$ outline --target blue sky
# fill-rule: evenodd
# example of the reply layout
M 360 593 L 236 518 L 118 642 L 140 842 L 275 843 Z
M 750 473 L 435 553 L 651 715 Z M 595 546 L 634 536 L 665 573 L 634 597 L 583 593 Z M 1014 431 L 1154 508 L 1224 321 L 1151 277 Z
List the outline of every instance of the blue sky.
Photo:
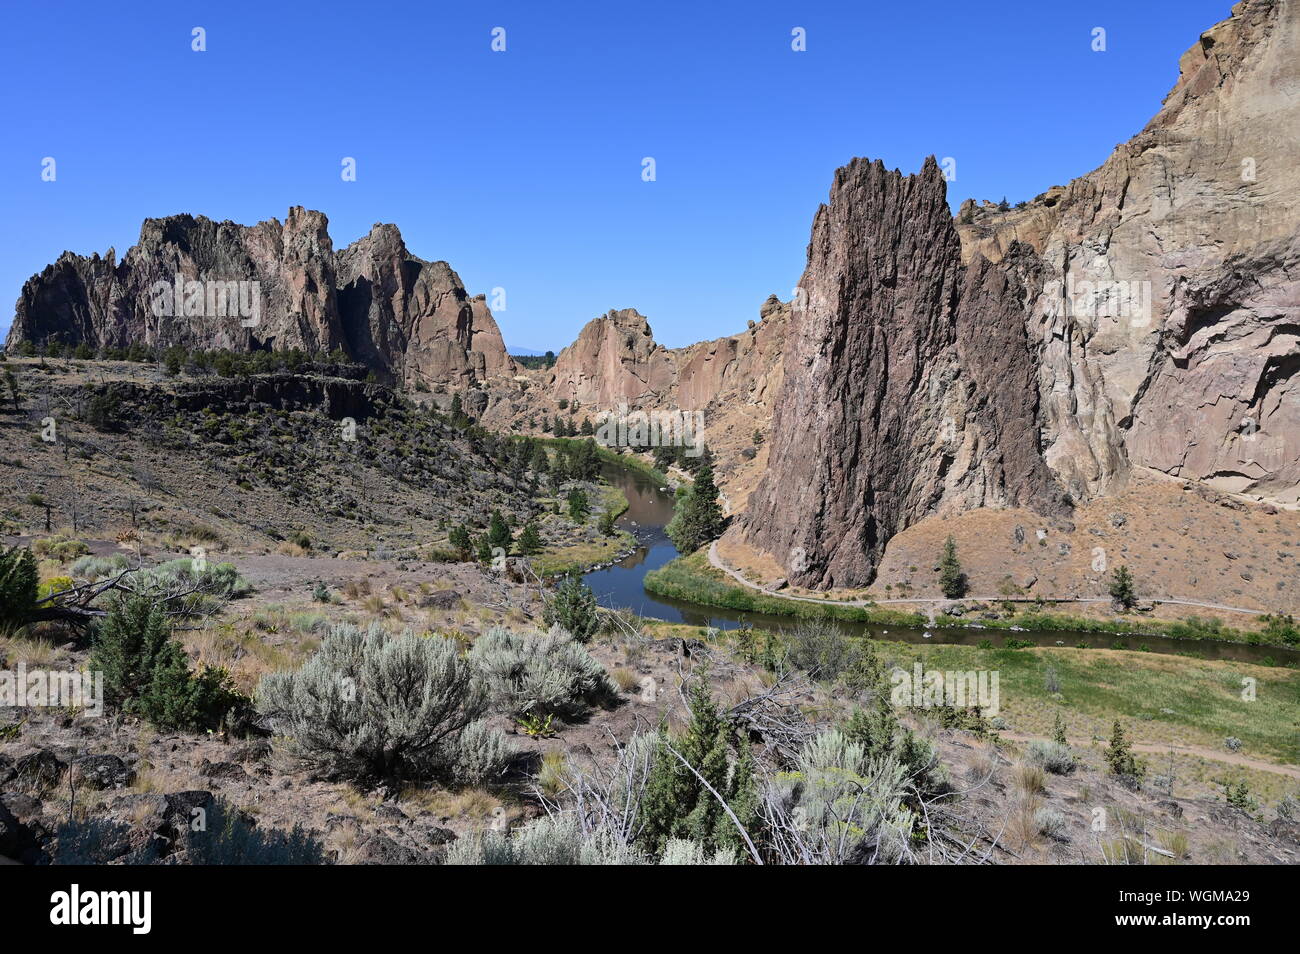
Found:
M 771 292 L 787 298 L 803 267 L 811 220 L 839 165 L 861 154 L 911 173 L 928 153 L 958 161 L 948 195 L 954 208 L 966 197 L 1022 200 L 1088 171 L 1146 123 L 1176 79 L 1178 56 L 1230 10 L 1228 0 L 917 2 L 472 3 L 174 2 L 8 4 L 0 33 L 0 209 L 0 333 L 7 329 L 22 282 L 63 252 L 127 251 L 143 218 L 186 212 L 251 224 L 300 205 L 325 211 L 336 248 L 344 247 L 379 221 L 396 222 L 414 255 L 450 261 L 473 294 L 504 287 L 508 308 L 496 315 L 511 347 L 560 350 L 589 319 L 612 308 L 634 307 L 648 316 L 659 340 L 672 346 L 739 331 Z M 357 182 L 341 181 L 342 157 L 357 159 Z M 207 52 L 190 50 L 194 26 L 207 30 Z M 56 158 L 57 181 L 41 181 L 41 161 Z M 492 29 L 505 27 L 506 52 L 491 51 Z M 806 29 L 807 51 L 790 49 L 794 27 Z M 1097 25 L 1106 29 L 1107 51 L 1089 48 Z M 642 181 L 642 158 L 655 158 L 657 180 Z

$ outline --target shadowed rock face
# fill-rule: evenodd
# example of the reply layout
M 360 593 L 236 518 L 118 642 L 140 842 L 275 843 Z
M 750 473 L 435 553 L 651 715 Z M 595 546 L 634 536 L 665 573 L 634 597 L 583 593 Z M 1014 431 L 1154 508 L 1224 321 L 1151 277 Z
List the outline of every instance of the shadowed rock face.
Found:
M 294 207 L 283 224 L 273 219 L 250 227 L 186 215 L 144 221 L 139 241 L 118 264 L 114 255 L 85 257 L 68 253 L 24 284 L 8 339 L 9 347 L 23 340 L 120 348 L 134 344 L 241 350 L 299 348 L 309 352 L 331 351 L 340 347 L 390 381 L 464 384 L 517 372 L 483 297 L 469 298 L 456 273 L 444 262 L 429 263 L 409 254 L 395 225 L 376 225 L 368 235 L 335 254 L 324 214 Z M 257 283 L 257 320 L 231 302 L 213 309 L 206 295 L 196 312 L 172 304 L 160 315 L 158 285 L 174 286 L 177 274 L 186 282 Z
M 819 209 L 785 347 L 783 391 L 777 400 L 768 473 L 750 500 L 744 524 L 749 542 L 775 556 L 796 584 L 823 586 L 863 585 L 870 581 L 887 540 L 931 512 L 991 505 L 1027 506 L 1046 512 L 1060 510 L 1060 495 L 1038 449 L 1036 370 L 1027 341 L 1018 269 L 996 267 L 979 258 L 969 269 L 961 264 L 961 245 L 947 206 L 945 180 L 932 158 L 918 175 L 906 176 L 859 158 L 837 172 L 828 203 Z

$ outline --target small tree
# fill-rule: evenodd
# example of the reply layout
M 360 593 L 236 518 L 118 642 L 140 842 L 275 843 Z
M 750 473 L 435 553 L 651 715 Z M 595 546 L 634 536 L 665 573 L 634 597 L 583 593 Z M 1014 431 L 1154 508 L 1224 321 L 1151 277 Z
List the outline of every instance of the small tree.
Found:
M 511 530 L 499 510 L 494 509 L 491 514 L 487 536 L 489 548 L 500 548 L 508 552 L 512 542 Z
M 535 521 L 530 520 L 525 526 L 517 541 L 518 552 L 523 555 L 535 555 L 543 549 L 544 544 Z
M 553 596 L 544 609 L 543 620 L 548 627 L 558 625 L 580 642 L 587 643 L 598 630 L 600 625 L 595 596 L 575 570 L 566 575 L 558 585 Z
M 738 745 L 738 757 L 731 757 L 731 733 L 717 704 L 710 698 L 705 680 L 701 679 L 692 686 L 689 697 L 691 719 L 684 734 L 678 739 L 671 738 L 665 726 L 661 724 L 654 759 L 641 808 L 642 837 L 648 849 L 658 855 L 672 839 L 690 839 L 709 850 L 742 846 L 743 840 L 719 799 L 720 795 L 752 836 L 759 802 L 749 745 Z
M 569 514 L 572 520 L 578 523 L 583 523 L 590 512 L 590 506 L 585 492 L 579 488 L 575 488 L 569 491 L 567 499 Z
M 248 700 L 233 689 L 225 670 L 208 666 L 192 674 L 182 645 L 171 637 L 171 625 L 158 604 L 146 595 L 135 594 L 116 597 L 95 636 L 90 663 L 91 671 L 103 671 L 106 702 L 144 718 L 163 729 L 196 729 L 216 727 L 223 718 L 243 710 Z
M 1143 769 L 1132 753 L 1131 746 L 1126 737 L 1119 721 L 1115 720 L 1113 724 L 1112 735 L 1109 745 L 1104 752 L 1104 758 L 1113 774 L 1140 779 L 1143 773 Z
M 1067 746 L 1068 742 L 1065 723 L 1059 710 L 1055 716 L 1053 735 L 1053 742 L 1062 746 Z
M 39 576 L 37 562 L 30 549 L 24 547 L 0 548 L 0 634 L 10 634 L 26 624 L 36 602 Z
M 456 552 L 461 561 L 468 560 L 473 548 L 471 537 L 468 530 L 463 524 L 451 529 L 449 533 L 449 543 Z
M 953 599 L 960 598 L 966 591 L 967 581 L 961 565 L 958 559 L 955 538 L 950 534 L 945 542 L 940 561 L 940 588 L 946 598 Z
M 1125 610 L 1133 609 L 1137 602 L 1132 575 L 1127 566 L 1122 565 L 1115 568 L 1109 587 L 1109 593 L 1115 604 Z
M 674 516 L 664 530 L 682 554 L 691 553 L 720 536 L 725 523 L 718 497 L 718 491 L 713 479 L 712 465 L 707 460 L 698 468 L 692 487 L 678 499 Z
M 614 512 L 608 509 L 602 513 L 599 520 L 598 527 L 600 533 L 606 536 L 613 536 L 616 532 Z

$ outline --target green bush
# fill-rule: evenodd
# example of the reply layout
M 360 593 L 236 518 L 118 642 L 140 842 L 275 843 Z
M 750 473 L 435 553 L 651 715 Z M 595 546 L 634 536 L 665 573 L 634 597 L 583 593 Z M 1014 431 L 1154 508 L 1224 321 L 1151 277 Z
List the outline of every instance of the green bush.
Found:
M 38 557 L 53 559 L 61 563 L 88 554 L 90 549 L 84 542 L 68 538 L 62 535 L 56 535 L 51 537 L 38 539 L 32 545 L 32 549 Z
M 349 624 L 332 626 L 318 652 L 297 671 L 264 676 L 256 692 L 256 705 L 293 755 L 328 777 L 356 779 L 437 779 L 452 783 L 480 783 L 499 776 L 511 754 L 501 733 L 479 724 L 488 707 L 487 693 L 473 663 L 461 655 L 457 642 L 441 637 L 418 637 L 408 632 L 393 636 L 377 625 L 364 632 Z
M 492 707 L 516 717 L 556 715 L 569 720 L 583 717 L 594 707 L 609 704 L 619 693 L 601 665 L 572 636 L 556 627 L 546 634 L 518 635 L 501 628 L 493 628 L 476 641 L 469 657 L 480 670 L 487 686 Z
M 94 637 L 89 668 L 104 673 L 105 702 L 144 718 L 160 728 L 197 730 L 217 727 L 225 719 L 239 718 L 247 704 L 247 699 L 232 688 L 227 671 L 207 666 L 192 674 L 183 647 L 171 637 L 171 627 L 161 608 L 147 596 L 135 594 L 115 597 Z
M 544 610 L 543 619 L 546 627 L 559 626 L 579 642 L 587 643 L 599 629 L 600 623 L 595 596 L 576 571 L 568 574 L 562 579 Z
M 36 560 L 31 550 L 24 547 L 0 548 L 0 634 L 11 634 L 27 622 L 35 606 L 39 576 Z

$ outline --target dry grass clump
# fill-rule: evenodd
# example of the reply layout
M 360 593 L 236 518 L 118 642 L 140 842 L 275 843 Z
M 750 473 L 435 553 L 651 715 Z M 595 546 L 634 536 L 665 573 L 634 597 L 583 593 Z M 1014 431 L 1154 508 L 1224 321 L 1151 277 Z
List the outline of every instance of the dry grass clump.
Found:
M 1045 791 L 1045 772 L 1041 766 L 1025 761 L 1017 764 L 1013 774 L 1013 779 L 1018 790 L 1025 796 L 1031 796 L 1040 794 Z
M 628 693 L 637 689 L 640 684 L 640 678 L 638 674 L 627 668 L 617 668 L 610 673 L 611 678 L 618 687 L 621 692 Z

